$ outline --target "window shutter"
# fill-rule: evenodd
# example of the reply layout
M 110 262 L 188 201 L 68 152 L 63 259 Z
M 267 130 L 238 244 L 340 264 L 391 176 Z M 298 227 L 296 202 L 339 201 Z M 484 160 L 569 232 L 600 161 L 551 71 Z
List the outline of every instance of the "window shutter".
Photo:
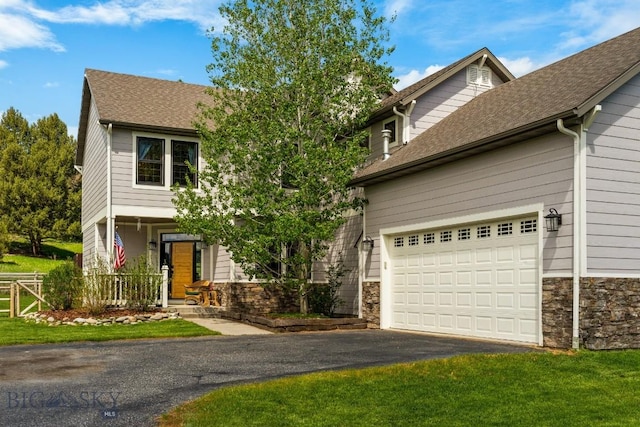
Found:
M 477 66 L 472 65 L 468 67 L 468 83 L 475 84 L 477 83 L 478 79 L 478 70 Z
M 488 86 L 491 84 L 491 74 L 489 69 L 483 67 L 481 70 L 481 81 L 479 81 L 479 84 L 483 85 Z

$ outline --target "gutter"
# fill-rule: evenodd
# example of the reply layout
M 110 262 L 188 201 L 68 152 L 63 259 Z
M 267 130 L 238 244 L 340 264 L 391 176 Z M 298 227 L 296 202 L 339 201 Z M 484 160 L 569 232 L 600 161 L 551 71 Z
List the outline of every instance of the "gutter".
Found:
M 514 129 L 473 142 L 461 145 L 445 151 L 394 166 L 372 173 L 351 180 L 348 185 L 353 186 L 362 186 L 368 182 L 382 177 L 409 169 L 460 153 L 464 152 L 470 149 L 500 141 L 500 140 L 514 137 L 521 134 L 549 126 L 554 123 L 559 118 L 574 118 L 572 111 L 568 111 L 533 123 L 519 128 Z M 550 128 L 548 132 L 554 131 Z M 429 132 L 431 128 L 425 131 Z M 554 124 L 553 128 L 557 127 Z
M 572 322 L 572 349 L 579 349 L 579 320 L 580 284 L 580 261 L 582 249 L 581 242 L 581 229 L 580 224 L 582 220 L 583 213 L 580 208 L 582 191 L 583 184 L 581 180 L 580 155 L 581 153 L 582 139 L 579 134 L 565 127 L 563 119 L 557 119 L 557 128 L 560 132 L 573 138 L 574 144 L 574 159 L 573 168 L 574 172 L 573 181 L 573 248 L 572 277 L 573 281 Z

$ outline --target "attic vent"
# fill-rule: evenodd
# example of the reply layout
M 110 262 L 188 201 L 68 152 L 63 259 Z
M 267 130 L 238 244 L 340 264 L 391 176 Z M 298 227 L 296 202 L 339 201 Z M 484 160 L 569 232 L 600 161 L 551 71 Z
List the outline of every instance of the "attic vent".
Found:
M 467 69 L 467 84 L 474 84 L 482 86 L 491 86 L 491 70 L 486 67 L 479 67 L 476 65 L 470 65 Z

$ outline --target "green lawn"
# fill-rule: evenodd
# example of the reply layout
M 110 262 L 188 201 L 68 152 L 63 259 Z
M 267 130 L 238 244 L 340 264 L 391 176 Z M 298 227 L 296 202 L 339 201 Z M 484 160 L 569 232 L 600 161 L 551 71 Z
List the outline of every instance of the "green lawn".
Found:
M 120 339 L 153 338 L 188 337 L 215 335 L 219 335 L 219 333 L 202 327 L 188 321 L 180 319 L 127 325 L 120 324 L 104 326 L 72 326 L 68 325 L 50 326 L 26 321 L 20 318 L 9 319 L 5 317 L 0 319 L 0 346 L 5 345 L 28 344 L 57 343 L 81 341 L 104 341 Z
M 42 248 L 43 256 L 39 257 L 30 256 L 30 245 L 24 238 L 15 238 L 10 244 L 9 254 L 5 254 L 0 262 L 0 273 L 16 273 L 35 272 L 46 273 L 61 264 L 66 260 L 73 259 L 74 254 L 82 252 L 82 243 L 76 242 L 64 242 L 51 239 L 44 239 Z
M 577 353 L 536 353 L 505 355 L 473 355 L 377 368 L 321 373 L 283 379 L 257 384 L 223 388 L 185 405 L 162 417 L 161 426 L 426 426 L 621 426 L 640 425 L 640 351 L 587 352 L 581 351 Z

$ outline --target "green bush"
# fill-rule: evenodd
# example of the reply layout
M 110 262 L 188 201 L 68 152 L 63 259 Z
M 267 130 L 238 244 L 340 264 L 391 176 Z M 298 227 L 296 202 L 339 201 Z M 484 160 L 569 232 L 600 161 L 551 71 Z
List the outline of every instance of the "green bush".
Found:
M 8 228 L 6 224 L 3 220 L 0 219 L 0 261 L 2 261 L 4 254 L 8 253 L 9 245 L 9 239 Z
M 110 267 L 104 259 L 100 257 L 96 257 L 88 268 L 84 281 L 83 294 L 83 303 L 85 308 L 93 315 L 98 315 L 104 313 L 109 303 L 109 299 L 112 292 L 114 279 L 110 272 Z
M 143 255 L 127 263 L 123 271 L 119 275 L 121 280 L 125 283 L 124 290 L 126 297 L 128 308 L 145 311 L 151 307 L 155 307 L 159 294 L 162 282 L 162 278 L 159 272 L 150 263 L 147 257 Z
M 68 261 L 50 271 L 48 275 L 44 277 L 43 282 L 44 299 L 51 305 L 54 310 L 66 310 L 75 307 L 80 300 L 82 293 L 83 283 L 81 270 L 75 266 L 73 262 Z
M 336 263 L 329 265 L 327 272 L 328 283 L 316 283 L 312 284 L 308 292 L 308 296 L 309 306 L 312 312 L 329 316 L 333 316 L 335 312 L 344 302 L 339 296 L 339 290 L 342 285 L 342 278 L 345 274 L 344 263 L 341 256 Z

